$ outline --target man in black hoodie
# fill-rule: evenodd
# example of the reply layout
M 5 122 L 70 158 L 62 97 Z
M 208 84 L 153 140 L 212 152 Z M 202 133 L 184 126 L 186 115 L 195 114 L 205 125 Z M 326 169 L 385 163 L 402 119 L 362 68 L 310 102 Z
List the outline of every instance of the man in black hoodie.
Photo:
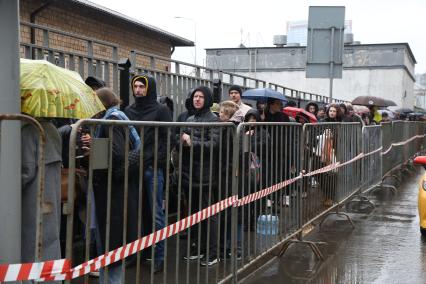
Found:
M 163 195 L 164 177 L 167 160 L 167 129 L 163 127 L 158 127 L 158 143 L 156 148 L 155 143 L 155 127 L 143 127 L 143 132 L 141 136 L 143 151 L 143 186 L 144 190 L 143 205 L 143 235 L 151 233 L 152 226 L 151 222 L 155 220 L 155 230 L 161 230 L 165 225 L 165 216 L 163 208 Z M 131 81 L 135 102 L 124 110 L 130 120 L 141 121 L 156 121 L 171 122 L 172 118 L 169 109 L 164 105 L 157 102 L 156 84 L 155 79 L 146 75 L 135 75 Z M 155 247 L 155 252 L 154 271 L 158 272 L 163 269 L 164 257 L 164 242 L 159 242 Z M 139 170 L 140 150 L 130 151 L 129 160 L 130 173 L 133 175 L 139 175 Z M 134 205 L 128 205 L 138 207 L 138 182 L 129 186 L 129 199 Z M 155 160 L 155 155 L 157 159 L 157 189 L 154 188 Z M 129 232 L 130 238 L 137 237 L 137 232 Z M 137 224 L 132 224 L 128 227 L 137 227 Z M 156 189 L 156 196 L 153 195 Z
M 216 162 L 210 163 L 212 150 L 214 158 L 217 153 L 217 149 L 219 142 L 219 132 L 218 128 L 212 127 L 206 127 L 204 129 L 200 128 L 190 128 L 184 129 L 182 134 L 179 138 L 183 146 L 182 161 L 182 186 L 187 195 L 191 200 L 191 214 L 203 209 L 214 203 L 216 198 L 217 185 L 215 183 L 218 175 Z M 217 228 L 217 220 L 215 216 L 208 218 L 210 225 L 209 257 L 205 256 L 207 244 L 207 220 L 201 223 L 201 227 L 202 235 L 201 240 L 200 255 L 197 246 L 192 246 L 192 240 L 190 255 L 183 256 L 186 259 L 193 260 L 204 257 L 200 264 L 209 266 L 215 264 L 219 261 L 218 257 L 216 244 L 217 240 L 216 232 Z M 213 103 L 213 98 L 211 90 L 206 87 L 202 86 L 195 89 L 190 96 L 192 103 L 194 114 L 185 121 L 190 122 L 218 122 L 219 118 L 209 110 Z M 198 234 L 198 226 L 193 226 L 191 230 L 193 237 L 196 238 Z M 191 147 L 192 149 L 192 172 L 191 169 Z M 198 207 L 201 200 L 201 208 Z M 211 194 L 208 193 L 211 189 Z M 192 180 L 192 186 L 190 186 Z

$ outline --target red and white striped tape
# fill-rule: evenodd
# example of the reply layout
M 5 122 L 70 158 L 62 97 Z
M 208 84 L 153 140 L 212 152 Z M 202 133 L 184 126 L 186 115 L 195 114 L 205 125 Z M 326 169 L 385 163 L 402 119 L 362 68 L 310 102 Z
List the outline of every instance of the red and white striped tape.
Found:
M 188 228 L 236 204 L 238 199 L 238 196 L 232 196 L 189 216 L 162 229 L 117 249 L 95 258 L 77 266 L 71 269 L 69 260 L 56 260 L 37 263 L 11 264 L 0 265 L 0 282 L 25 280 L 48 281 L 68 280 L 82 276 L 125 258 L 135 253 L 147 248 Z
M 0 265 L 0 282 L 15 281 L 26 280 L 49 281 L 56 281 L 63 280 L 67 279 L 68 274 L 70 270 L 71 266 L 69 261 L 65 259 L 60 260 L 54 260 L 42 262 L 34 263 L 12 264 L 8 264 Z
M 123 259 L 142 250 L 147 248 L 188 228 L 236 204 L 238 197 L 236 196 L 232 196 L 189 216 L 162 229 L 126 245 L 109 252 L 86 262 L 71 269 L 71 278 L 79 277 L 115 262 Z
M 396 146 L 402 146 L 416 139 L 425 138 L 426 136 L 426 134 L 422 135 L 417 135 L 410 138 L 405 141 L 400 142 L 396 143 L 392 143 L 386 150 L 381 153 L 383 155 L 385 155 L 390 152 L 393 147 Z
M 251 194 L 244 197 L 240 199 L 238 199 L 236 206 L 242 206 L 255 201 L 273 193 L 289 185 L 302 178 L 304 174 L 300 173 L 300 175 L 296 177 L 276 184 L 264 189 Z
M 333 170 L 337 168 L 340 163 L 341 162 L 338 162 L 334 163 L 319 169 L 313 171 L 302 175 L 305 177 L 308 177 L 316 175 L 322 173 L 328 172 Z

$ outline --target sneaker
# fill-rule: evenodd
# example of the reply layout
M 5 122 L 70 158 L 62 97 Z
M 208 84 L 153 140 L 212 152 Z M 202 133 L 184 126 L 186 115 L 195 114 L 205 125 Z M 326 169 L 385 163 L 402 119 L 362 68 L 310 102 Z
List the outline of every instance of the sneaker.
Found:
M 184 257 L 182 257 L 186 260 L 196 260 L 204 257 L 204 254 L 200 252 L 200 254 L 198 254 L 198 250 L 197 247 L 192 247 L 190 250 L 190 254 L 188 255 L 187 256 L 186 251 Z
M 209 259 L 208 259 L 205 257 L 202 258 L 201 263 L 200 261 L 201 266 L 211 266 L 217 264 L 219 262 L 219 258 L 216 256 L 210 255 Z
M 241 252 L 237 252 L 236 258 L 237 260 L 241 260 L 242 259 L 242 255 Z M 230 258 L 232 257 L 232 253 L 230 252 L 227 253 L 227 258 L 231 259 Z

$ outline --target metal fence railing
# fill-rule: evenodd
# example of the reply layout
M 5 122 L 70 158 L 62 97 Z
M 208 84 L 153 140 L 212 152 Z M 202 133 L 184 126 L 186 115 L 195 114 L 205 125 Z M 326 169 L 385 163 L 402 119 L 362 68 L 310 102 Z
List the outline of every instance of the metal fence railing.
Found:
M 288 98 L 292 99 L 296 101 L 302 101 L 306 103 L 306 102 L 313 101 L 320 102 L 325 104 L 332 103 L 345 103 L 346 101 L 338 99 L 332 99 L 330 102 L 330 98 L 327 96 L 320 95 L 302 91 L 290 88 L 274 83 L 269 83 L 269 88 L 271 88 L 283 94 Z
M 173 101 L 176 115 L 184 111 L 185 99 L 190 91 L 198 86 L 203 85 L 213 89 L 214 85 L 219 83 L 220 93 L 224 100 L 228 97 L 228 90 L 231 85 L 240 85 L 243 90 L 251 88 L 257 88 L 266 87 L 266 82 L 262 80 L 236 74 L 213 69 L 176 60 L 140 51 L 132 51 L 130 57 L 132 64 L 133 72 L 138 73 L 147 73 L 154 77 L 156 80 L 158 94 L 161 96 L 169 96 Z
M 68 193 L 63 205 L 63 212 L 66 216 L 66 234 L 65 261 L 75 267 L 52 270 L 53 278 L 71 280 L 82 276 L 87 283 L 89 273 L 100 269 L 101 281 L 111 278 L 127 283 L 147 283 L 234 282 L 244 277 L 266 262 L 273 252 L 284 252 L 292 243 L 304 243 L 310 246 L 318 258 L 323 259 L 321 251 L 313 241 L 304 241 L 305 229 L 333 212 L 351 219 L 338 209 L 356 196 L 366 194 L 382 182 L 386 157 L 393 151 L 390 168 L 408 169 L 409 160 L 425 148 L 425 122 L 395 122 L 379 126 L 365 126 L 354 123 L 326 123 L 301 125 L 296 123 L 242 123 L 237 127 L 231 123 L 182 123 L 103 120 L 81 120 L 72 126 L 69 148 Z M 34 261 L 43 260 L 45 213 L 43 177 L 43 127 L 37 121 L 22 115 L 1 115 L 0 120 L 21 120 L 36 126 L 38 138 L 37 172 L 34 213 L 23 212 L 34 219 Z M 83 133 L 90 133 L 92 138 L 89 151 L 83 150 L 79 140 Z M 135 142 L 130 126 L 135 127 L 142 143 Z M 77 172 L 84 172 L 82 178 L 86 183 L 77 185 Z M 392 139 L 384 135 L 392 131 Z
M 300 125 L 296 123 L 242 123 L 237 128 L 231 123 L 173 123 L 95 120 L 82 120 L 73 127 L 70 143 L 70 170 L 68 200 L 65 206 L 68 210 L 66 258 L 74 260 L 74 277 L 86 275 L 94 267 L 102 267 L 115 260 L 101 272 L 110 277 L 121 277 L 125 283 L 156 282 L 172 283 L 207 282 L 224 282 L 245 276 L 263 263 L 271 252 L 293 242 L 303 242 L 303 230 L 322 217 L 335 211 L 340 214 L 339 207 L 358 194 L 365 194 L 381 182 L 384 146 L 392 145 L 401 154 L 401 147 L 405 147 L 407 156 L 398 157 L 392 163 L 404 163 L 420 150 L 424 139 L 424 125 L 414 122 L 393 124 L 394 131 L 406 133 L 385 142 L 382 128 L 387 126 L 363 126 L 356 123 L 329 123 Z M 79 205 L 73 193 L 74 176 L 72 172 L 76 169 L 76 142 L 81 128 L 94 136 L 87 165 L 88 191 L 78 193 L 84 197 Z M 94 256 L 90 254 L 91 236 L 86 233 L 81 240 L 76 240 L 75 228 L 82 227 L 81 232 L 93 232 L 95 222 L 97 230 L 94 234 L 97 243 L 102 245 Z M 143 142 L 140 148 L 133 148 L 129 135 L 129 125 L 135 125 Z M 322 253 L 312 242 L 307 242 L 321 259 Z M 163 272 L 158 274 L 155 264 L 163 261 Z M 77 210 L 85 212 L 82 220 L 76 220 Z
M 363 144 L 363 153 L 373 153 L 365 157 L 362 161 L 362 173 L 361 178 L 362 188 L 361 192 L 366 193 L 370 190 L 381 184 L 382 180 L 383 167 L 384 161 L 382 153 L 384 144 L 382 140 L 382 127 L 378 125 L 374 126 L 365 126 L 363 129 Z
M 34 42 L 25 42 L 21 40 L 20 44 L 21 48 L 21 57 L 29 59 L 43 59 L 61 67 L 78 72 L 84 79 L 88 76 L 95 76 L 103 80 L 117 93 L 119 88 L 118 69 L 118 46 L 111 43 L 66 32 L 53 28 L 36 24 L 20 21 L 21 29 L 30 31 L 34 36 Z
M 71 134 L 70 153 L 70 178 L 69 197 L 66 207 L 70 209 L 68 213 L 66 258 L 71 258 L 75 255 L 76 243 L 73 232 L 76 213 L 73 208 L 84 208 L 85 216 L 83 222 L 79 222 L 86 232 L 97 230 L 95 243 L 101 243 L 102 247 L 97 249 L 99 255 L 132 242 L 181 220 L 232 195 L 232 145 L 235 129 L 231 123 L 160 123 L 87 120 L 78 123 Z M 122 277 L 126 283 L 132 281 L 153 282 L 159 277 L 165 283 L 176 282 L 189 282 L 195 278 L 199 282 L 217 282 L 230 271 L 228 265 L 217 265 L 214 270 L 202 266 L 206 260 L 214 261 L 220 257 L 220 252 L 224 252 L 223 259 L 231 250 L 231 210 L 223 210 L 219 214 L 210 216 L 207 220 L 197 224 L 193 222 L 188 229 L 177 231 L 176 235 L 156 244 L 151 252 L 147 250 L 113 264 L 108 274 L 112 277 Z M 86 128 L 89 133 L 99 133 L 93 141 L 89 156 L 87 172 L 88 185 L 83 204 L 76 204 L 72 186 L 76 167 L 76 142 L 79 127 Z M 90 235 L 86 234 L 80 258 L 72 260 L 76 264 L 87 261 L 94 257 L 90 255 L 91 240 Z M 129 124 L 136 126 L 143 142 L 139 149 L 133 149 L 129 139 Z M 163 275 L 156 277 L 156 264 L 163 265 Z M 152 259 L 150 268 L 139 264 L 146 263 L 146 259 Z M 184 140 L 184 136 L 189 137 L 190 141 Z M 129 268 L 128 262 L 135 263 Z M 97 229 L 92 228 L 96 222 Z

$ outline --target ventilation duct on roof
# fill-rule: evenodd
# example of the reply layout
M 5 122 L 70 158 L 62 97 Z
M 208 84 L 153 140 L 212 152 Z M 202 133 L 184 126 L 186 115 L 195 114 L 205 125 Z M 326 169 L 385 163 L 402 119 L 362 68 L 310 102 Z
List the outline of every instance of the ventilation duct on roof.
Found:
M 274 35 L 273 38 L 273 44 L 277 47 L 284 47 L 287 43 L 287 36 L 285 35 Z
M 344 44 L 352 44 L 354 40 L 354 35 L 351 33 L 346 33 L 348 34 L 344 34 Z

